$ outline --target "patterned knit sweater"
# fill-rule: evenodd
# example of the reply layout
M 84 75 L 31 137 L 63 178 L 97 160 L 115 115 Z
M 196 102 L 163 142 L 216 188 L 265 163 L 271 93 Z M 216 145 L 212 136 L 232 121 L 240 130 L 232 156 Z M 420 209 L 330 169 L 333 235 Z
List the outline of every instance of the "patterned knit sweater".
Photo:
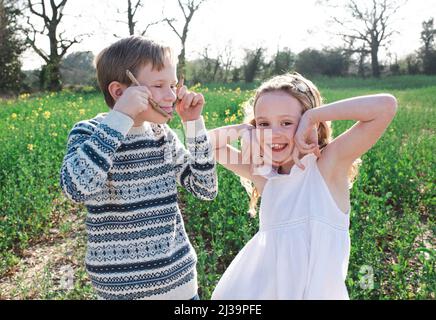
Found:
M 61 187 L 68 198 L 78 203 L 84 203 L 88 210 L 86 225 L 88 240 L 85 262 L 87 271 L 97 294 L 100 299 L 190 299 L 197 293 L 196 254 L 188 238 L 177 202 L 177 183 L 199 198 L 205 200 L 215 199 L 217 192 L 216 169 L 208 136 L 202 118 L 184 123 L 187 149 L 180 141 L 173 130 L 166 125 L 146 123 L 139 127 L 132 127 L 133 119 L 119 112 L 112 111 L 106 114 L 101 114 L 91 120 L 78 122 L 69 134 L 67 152 L 62 165 L 60 176 Z

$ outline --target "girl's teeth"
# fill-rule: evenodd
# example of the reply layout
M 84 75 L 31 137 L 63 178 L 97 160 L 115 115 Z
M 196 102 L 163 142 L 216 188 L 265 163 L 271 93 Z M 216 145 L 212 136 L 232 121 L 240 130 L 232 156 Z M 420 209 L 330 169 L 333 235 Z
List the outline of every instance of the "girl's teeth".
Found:
M 276 150 L 281 150 L 285 148 L 286 146 L 286 144 L 273 144 L 271 145 L 272 149 L 278 151 Z

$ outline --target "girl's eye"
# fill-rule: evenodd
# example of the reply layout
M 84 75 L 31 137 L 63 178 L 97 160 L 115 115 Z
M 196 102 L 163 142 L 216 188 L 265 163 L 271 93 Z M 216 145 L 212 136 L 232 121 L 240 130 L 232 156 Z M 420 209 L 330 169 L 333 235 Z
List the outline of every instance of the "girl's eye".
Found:
M 260 127 L 268 126 L 268 123 L 258 123 L 257 125 Z
M 289 126 L 287 125 L 291 125 L 294 123 L 290 122 L 287 121 L 283 123 L 284 125 Z

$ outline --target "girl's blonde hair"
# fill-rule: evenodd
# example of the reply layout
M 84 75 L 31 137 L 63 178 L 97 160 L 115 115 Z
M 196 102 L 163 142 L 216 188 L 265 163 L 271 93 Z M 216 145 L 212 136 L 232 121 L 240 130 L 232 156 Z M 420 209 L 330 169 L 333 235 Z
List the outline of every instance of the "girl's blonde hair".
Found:
M 276 76 L 265 82 L 257 89 L 254 96 L 244 104 L 245 118 L 245 122 L 250 124 L 256 126 L 254 114 L 254 109 L 259 97 L 263 94 L 268 92 L 281 91 L 289 94 L 295 98 L 301 103 L 303 115 L 307 110 L 321 106 L 323 102 L 323 100 L 317 87 L 309 80 L 305 78 L 297 72 Z M 256 214 L 256 208 L 258 200 L 260 196 L 259 192 L 251 181 L 241 177 L 241 183 L 244 187 L 250 196 L 249 213 L 253 218 Z M 330 121 L 326 122 L 320 122 L 318 128 L 318 144 L 321 151 L 332 139 L 331 135 L 332 131 Z M 358 173 L 358 167 L 362 160 L 357 159 L 351 167 L 348 173 L 349 187 L 351 188 L 353 182 Z

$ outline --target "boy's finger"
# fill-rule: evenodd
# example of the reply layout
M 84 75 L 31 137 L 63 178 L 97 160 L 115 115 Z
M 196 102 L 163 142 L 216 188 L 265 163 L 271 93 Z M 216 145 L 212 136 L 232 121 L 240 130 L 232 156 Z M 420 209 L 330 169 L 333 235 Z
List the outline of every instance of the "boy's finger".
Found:
M 189 109 L 191 105 L 194 98 L 194 95 L 191 93 L 190 93 L 186 95 L 185 96 L 183 100 L 184 100 L 184 109 Z
M 184 77 L 185 76 L 181 75 L 179 76 L 179 80 L 176 87 L 177 89 L 178 92 L 180 89 L 180 88 L 184 87 Z
M 186 94 L 187 92 L 187 87 L 185 86 L 183 86 L 179 88 L 177 92 L 177 98 L 180 100 L 182 100 Z
M 139 87 L 142 89 L 143 89 L 144 92 L 150 97 L 152 97 L 152 94 L 148 87 L 144 86 Z
M 194 106 L 198 106 L 197 105 L 202 103 L 203 101 L 204 103 L 204 99 L 202 95 L 200 94 L 196 94 L 198 95 L 195 95 L 192 101 L 192 105 Z
M 151 95 L 151 92 L 148 87 L 143 85 L 137 86 L 133 84 L 129 87 L 128 86 L 129 90 L 139 91 L 137 92 L 145 93 L 149 95 Z

